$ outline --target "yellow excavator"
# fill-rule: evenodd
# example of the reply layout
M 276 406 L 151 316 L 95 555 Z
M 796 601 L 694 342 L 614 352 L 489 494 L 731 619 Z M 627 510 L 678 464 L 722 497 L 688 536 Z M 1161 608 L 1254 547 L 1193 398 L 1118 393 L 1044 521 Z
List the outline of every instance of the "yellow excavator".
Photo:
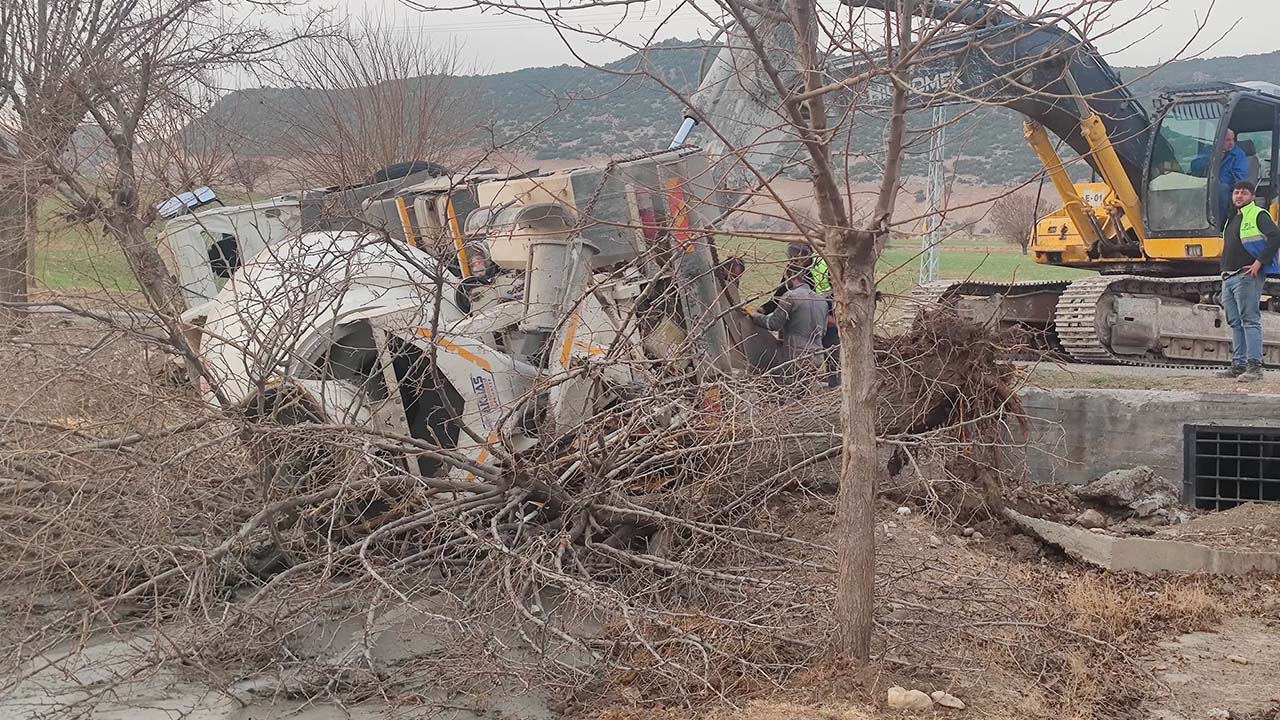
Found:
M 1228 188 L 1218 176 L 1228 129 L 1245 155 L 1259 203 L 1276 217 L 1280 86 L 1264 82 L 1210 82 L 1162 91 L 1150 111 L 1133 96 L 1128 86 L 1069 21 L 1047 22 L 1014 17 L 982 2 L 917 4 L 916 11 L 957 24 L 956 35 L 930 49 L 942 68 L 924 66 L 923 78 L 942 71 L 953 95 L 1007 106 L 1025 115 L 1024 135 L 1042 163 L 1063 208 L 1036 221 L 1030 248 L 1036 263 L 1097 271 L 1100 276 L 1068 282 L 1027 283 L 941 282 L 920 288 L 921 299 L 953 303 L 964 315 L 1032 328 L 1048 347 L 1081 362 L 1186 366 L 1225 365 L 1231 363 L 1231 332 L 1219 303 L 1221 228 L 1230 209 Z M 1090 165 L 1098 182 L 1073 183 L 1050 132 L 1057 136 Z M 1280 313 L 1264 312 L 1264 364 L 1280 365 Z M 1280 310 L 1270 297 L 1280 297 L 1280 280 L 1270 279 L 1264 294 L 1264 310 Z
M 1218 263 L 1227 196 L 1217 171 L 1227 129 L 1246 155 L 1259 202 L 1277 217 L 1280 86 L 1264 82 L 1208 83 L 1165 91 L 1151 110 L 1144 106 L 1069 18 L 1043 15 L 1033 19 L 1016 15 L 987 0 L 932 0 L 908 4 L 913 13 L 947 26 L 912 68 L 912 85 L 928 103 L 978 103 L 1007 107 L 1025 116 L 1025 135 L 1062 203 L 1062 209 L 1036 221 L 1030 248 L 1036 263 L 1097 271 L 1101 275 L 1080 280 L 1036 283 L 941 282 L 924 285 L 915 294 L 921 303 L 952 303 L 965 317 L 1028 329 L 1037 343 L 1080 362 L 1212 367 L 1231 363 L 1231 333 L 1219 301 Z M 731 135 L 753 115 L 730 71 L 742 76 L 749 65 L 724 50 L 707 74 L 695 98 L 694 116 L 715 116 Z M 1280 312 L 1264 312 L 1264 364 L 1280 366 Z M 1087 162 L 1098 182 L 1073 183 L 1052 134 Z M 862 58 L 829 62 L 830 79 L 854 76 L 867 66 Z M 890 14 L 902 5 L 894 0 L 842 0 L 848 5 Z M 1264 310 L 1280 311 L 1280 280 L 1271 279 L 1264 292 Z M 742 148 L 781 140 L 767 133 L 735 139 Z M 692 123 L 687 120 L 676 140 L 683 141 Z

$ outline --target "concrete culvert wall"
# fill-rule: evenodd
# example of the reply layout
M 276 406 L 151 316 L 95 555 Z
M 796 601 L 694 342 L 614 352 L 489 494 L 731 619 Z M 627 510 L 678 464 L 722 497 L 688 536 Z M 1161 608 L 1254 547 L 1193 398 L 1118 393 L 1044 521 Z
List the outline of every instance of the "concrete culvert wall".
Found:
M 1280 395 L 1271 395 L 1116 389 L 1053 389 L 1025 388 L 1019 394 L 1029 422 L 1024 442 L 1016 443 L 1011 460 L 1013 470 L 1035 481 L 1080 484 L 1093 480 L 1115 469 L 1146 465 L 1163 477 L 1183 479 L 1186 428 L 1218 429 L 1241 428 L 1273 431 L 1269 434 L 1280 439 Z M 1254 468 L 1237 464 L 1231 472 L 1250 471 Z M 1239 498 L 1243 500 L 1268 500 L 1261 496 Z

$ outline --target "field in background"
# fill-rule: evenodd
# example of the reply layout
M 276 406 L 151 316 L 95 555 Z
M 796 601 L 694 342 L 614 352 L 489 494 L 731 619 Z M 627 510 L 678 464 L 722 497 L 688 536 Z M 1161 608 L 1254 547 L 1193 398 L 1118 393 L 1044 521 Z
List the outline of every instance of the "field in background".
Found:
M 123 255 L 114 241 L 106 237 L 100 226 L 73 222 L 64 216 L 64 208 L 57 199 L 46 198 L 39 205 L 39 234 L 37 239 L 35 273 L 38 288 L 54 290 L 90 290 L 135 291 L 138 285 Z M 220 191 L 219 196 L 226 205 L 235 205 L 250 202 L 256 197 L 235 191 Z M 147 236 L 154 241 L 164 224 L 159 222 L 147 231 Z
M 1090 272 L 1036 264 L 1029 255 L 1023 255 L 1017 247 L 992 243 L 987 240 L 953 238 L 945 241 L 939 248 L 939 279 L 966 279 L 1009 282 L 1066 279 L 1088 276 Z M 748 269 L 742 281 L 743 298 L 772 293 L 781 276 L 786 254 L 786 243 L 727 236 L 718 239 L 721 256 L 740 255 L 747 261 Z M 919 241 L 891 241 L 880 259 L 877 268 L 880 292 L 887 295 L 907 294 L 917 285 L 921 250 Z
M 55 290 L 134 290 L 138 287 L 119 249 L 99 232 L 70 224 L 50 206 L 42 209 L 42 230 L 37 249 L 36 275 L 40 287 Z M 1038 265 L 1014 246 L 994 244 L 990 241 L 953 238 L 942 244 L 939 256 L 939 274 L 942 279 L 969 278 L 996 281 L 1036 281 L 1087 276 L 1088 272 Z M 721 256 L 741 255 L 749 266 L 742 282 L 744 299 L 772 292 L 781 275 L 785 257 L 785 243 L 728 236 L 721 236 L 718 241 Z M 919 244 L 914 241 L 894 241 L 887 248 L 877 267 L 881 293 L 888 295 L 907 294 L 916 286 L 919 269 Z
M 37 242 L 36 275 L 38 287 L 59 290 L 136 290 L 138 286 L 123 256 L 115 243 L 83 227 L 67 227 L 65 222 L 57 221 L 52 223 L 53 229 L 48 231 L 42 230 Z

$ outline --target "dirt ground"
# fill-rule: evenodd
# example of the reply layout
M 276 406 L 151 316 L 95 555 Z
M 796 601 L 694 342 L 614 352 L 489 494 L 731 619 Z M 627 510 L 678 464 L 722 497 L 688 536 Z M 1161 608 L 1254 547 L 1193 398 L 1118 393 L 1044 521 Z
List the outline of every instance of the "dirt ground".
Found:
M 752 694 L 697 706 L 648 702 L 621 683 L 612 699 L 573 709 L 575 716 L 628 720 L 828 719 L 845 720 L 906 717 L 884 703 L 889 686 L 947 691 L 967 704 L 966 710 L 930 710 L 917 717 L 1194 720 L 1224 709 L 1240 720 L 1262 720 L 1280 711 L 1276 670 L 1280 665 L 1280 578 L 1150 578 L 1107 575 L 1076 563 L 991 519 L 959 522 L 926 512 L 929 502 L 918 498 L 881 503 L 877 510 L 878 590 L 876 662 L 859 670 L 825 659 Z M 152 668 L 154 632 L 104 632 L 85 653 L 0 690 L 0 718 L 60 717 L 59 702 L 81 701 L 87 692 L 104 700 L 86 718 L 236 720 L 425 717 L 464 720 L 481 716 L 538 719 L 558 716 L 539 700 L 516 694 L 487 699 L 474 711 L 460 700 L 423 695 L 370 699 L 345 706 L 335 699 L 308 700 L 250 692 L 253 677 L 241 677 L 228 687 L 193 684 L 189 670 L 204 659 Z M 117 438 L 133 430 L 172 425 L 193 413 L 190 396 L 151 381 L 145 354 L 128 337 L 45 320 L 0 345 L 0 439 L 30 439 L 34 423 L 47 423 L 62 440 L 82 436 Z M 1274 544 L 1280 541 L 1280 509 L 1247 507 L 1198 517 L 1177 532 L 1201 543 L 1243 538 Z M 780 495 L 770 508 L 768 522 L 823 547 L 832 547 L 832 496 L 799 492 Z M 1008 498 L 1019 507 L 1061 513 L 1075 509 L 1062 493 L 1024 488 Z M 113 483 L 138 482 L 129 463 L 95 469 Z M 150 501 L 159 507 L 202 499 L 165 496 L 159 483 Z M 8 503 L 14 480 L 1 468 L 0 502 Z M 830 576 L 817 584 L 817 604 L 829 603 Z M 833 563 L 830 553 L 814 550 L 815 569 Z M 1193 383 L 1195 375 L 1167 379 Z M 822 639 L 824 628 L 813 628 L 812 637 Z M 158 541 L 136 538 L 137 547 Z
M 1214 378 L 1212 370 L 1118 366 L 1064 363 L 1042 362 L 1020 364 L 1028 374 L 1028 384 L 1049 388 L 1105 388 L 1227 393 L 1257 395 L 1261 394 L 1280 395 L 1280 370 L 1270 369 L 1265 372 L 1263 381 L 1244 384 L 1231 379 Z
M 1192 632 L 1160 643 L 1147 665 L 1161 684 L 1157 693 L 1144 704 L 1151 720 L 1194 720 L 1219 717 L 1241 720 L 1267 720 L 1280 715 L 1280 614 L 1274 611 L 1269 618 L 1229 618 L 1211 631 Z
M 1247 503 L 1225 511 L 1201 513 L 1187 523 L 1161 530 L 1156 534 L 1166 539 L 1172 539 L 1218 547 L 1265 552 L 1280 552 L 1280 504 Z

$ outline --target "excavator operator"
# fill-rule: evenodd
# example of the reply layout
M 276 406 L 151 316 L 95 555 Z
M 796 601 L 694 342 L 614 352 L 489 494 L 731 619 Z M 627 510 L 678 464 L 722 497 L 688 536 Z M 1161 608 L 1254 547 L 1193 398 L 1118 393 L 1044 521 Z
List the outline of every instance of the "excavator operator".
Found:
M 1232 213 L 1232 188 L 1236 183 L 1246 180 L 1250 174 L 1246 153 L 1237 145 L 1235 131 L 1228 129 L 1223 139 L 1218 177 L 1219 212 L 1218 217 L 1219 227 L 1223 227 Z M 1200 177 L 1208 177 L 1211 166 L 1210 161 L 1212 145 L 1203 149 L 1199 155 L 1192 161 L 1190 169 L 1193 175 Z

